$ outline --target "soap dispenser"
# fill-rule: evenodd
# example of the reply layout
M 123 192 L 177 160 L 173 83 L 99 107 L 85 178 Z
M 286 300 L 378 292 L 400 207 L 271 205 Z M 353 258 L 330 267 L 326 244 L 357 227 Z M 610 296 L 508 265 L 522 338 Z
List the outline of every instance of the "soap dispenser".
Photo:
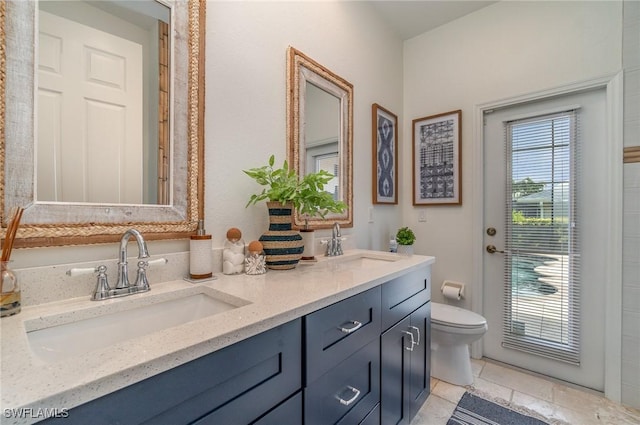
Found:
M 199 220 L 196 235 L 192 235 L 190 238 L 190 278 L 193 280 L 198 280 L 211 278 L 213 275 L 212 271 L 213 267 L 212 248 L 212 236 L 205 234 L 204 224 L 204 220 Z

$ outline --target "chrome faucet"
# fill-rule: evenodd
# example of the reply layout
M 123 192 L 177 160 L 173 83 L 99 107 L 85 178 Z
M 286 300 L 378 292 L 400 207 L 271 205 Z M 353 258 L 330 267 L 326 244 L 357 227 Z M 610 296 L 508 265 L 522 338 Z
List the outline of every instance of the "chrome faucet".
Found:
M 338 256 L 343 254 L 341 233 L 339 223 L 335 221 L 332 231 L 332 238 L 328 241 L 327 246 L 326 256 Z
M 71 276 L 75 276 L 92 273 L 97 273 L 97 278 L 96 285 L 91 297 L 92 300 L 101 300 L 129 295 L 136 293 L 149 291 L 150 287 L 146 274 L 147 267 L 167 264 L 168 260 L 164 258 L 148 261 L 149 255 L 146 243 L 141 233 L 135 229 L 129 229 L 122 236 L 120 241 L 118 265 L 118 281 L 114 288 L 109 286 L 107 274 L 107 267 L 104 265 L 88 268 L 73 268 L 66 271 L 67 275 Z M 131 236 L 135 236 L 138 246 L 138 253 L 137 276 L 134 284 L 130 285 L 128 277 L 127 246 L 129 240 Z
M 115 289 L 124 289 L 130 287 L 128 276 L 127 249 L 127 245 L 130 237 L 134 236 L 137 242 L 138 248 L 138 259 L 143 260 L 150 257 L 149 255 L 146 243 L 141 233 L 135 229 L 128 229 L 122 236 L 120 241 L 118 270 L 118 279 Z M 138 271 L 138 277 L 135 284 L 136 286 L 143 283 L 142 277 L 144 277 L 144 282 L 146 282 L 146 276 L 144 272 L 144 265 L 140 268 L 140 261 Z M 141 274 L 140 269 L 142 268 L 143 273 Z

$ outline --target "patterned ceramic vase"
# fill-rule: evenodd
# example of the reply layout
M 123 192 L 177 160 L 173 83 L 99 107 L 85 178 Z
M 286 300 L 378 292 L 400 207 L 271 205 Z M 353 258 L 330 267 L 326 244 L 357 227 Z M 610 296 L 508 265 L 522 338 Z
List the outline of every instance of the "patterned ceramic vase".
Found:
M 398 244 L 397 247 L 397 253 L 404 255 L 410 256 L 413 255 L 414 251 L 413 245 L 404 245 Z
M 269 211 L 269 230 L 258 239 L 263 245 L 263 249 L 266 256 L 266 264 L 269 269 L 282 270 L 295 268 L 301 258 L 304 246 L 302 238 L 299 232 L 292 229 L 292 206 L 290 203 L 283 205 L 279 202 L 267 202 L 267 206 Z

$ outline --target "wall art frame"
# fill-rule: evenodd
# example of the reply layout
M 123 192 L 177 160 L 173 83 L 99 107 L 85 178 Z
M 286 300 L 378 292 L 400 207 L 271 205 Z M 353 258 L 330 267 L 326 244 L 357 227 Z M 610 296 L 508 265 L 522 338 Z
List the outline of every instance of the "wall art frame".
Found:
M 412 120 L 413 189 L 413 206 L 430 205 L 462 205 L 462 190 L 461 180 L 462 172 L 461 163 L 462 121 L 461 110 L 455 110 Z
M 372 204 L 398 204 L 398 120 L 396 115 L 376 103 L 372 104 Z

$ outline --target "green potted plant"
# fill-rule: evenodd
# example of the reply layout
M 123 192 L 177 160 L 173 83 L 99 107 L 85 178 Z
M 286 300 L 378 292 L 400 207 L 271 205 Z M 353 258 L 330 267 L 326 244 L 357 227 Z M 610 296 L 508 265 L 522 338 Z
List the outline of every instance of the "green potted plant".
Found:
M 318 215 L 324 217 L 327 213 L 343 211 L 346 206 L 343 202 L 334 200 L 330 193 L 324 191 L 324 186 L 334 177 L 329 173 L 323 170 L 307 174 L 301 178 L 290 168 L 286 159 L 281 167 L 274 168 L 275 156 L 271 155 L 267 165 L 242 171 L 264 187 L 262 191 L 251 196 L 246 206 L 253 205 L 266 199 L 270 217 L 270 229 L 259 239 L 263 244 L 269 268 L 286 269 L 294 267 L 302 256 L 303 250 L 302 237 L 299 232 L 291 229 L 291 215 L 294 209 L 309 217 Z M 275 255 L 281 253 L 285 255 L 276 259 Z M 313 248 L 313 240 L 309 246 Z
M 413 254 L 413 245 L 416 239 L 414 232 L 410 228 L 406 227 L 402 227 L 397 231 L 396 236 L 396 241 L 398 245 L 397 252 L 402 254 L 409 255 Z
M 308 219 L 317 216 L 323 218 L 329 213 L 338 213 L 344 211 L 346 205 L 344 202 L 335 200 L 332 194 L 324 190 L 324 186 L 335 176 L 324 170 L 318 172 L 305 175 L 301 181 L 300 200 L 300 205 L 297 210 L 305 220 L 305 225 L 300 231 L 304 241 L 304 250 L 302 256 L 302 260 L 315 260 L 315 230 L 308 227 Z

